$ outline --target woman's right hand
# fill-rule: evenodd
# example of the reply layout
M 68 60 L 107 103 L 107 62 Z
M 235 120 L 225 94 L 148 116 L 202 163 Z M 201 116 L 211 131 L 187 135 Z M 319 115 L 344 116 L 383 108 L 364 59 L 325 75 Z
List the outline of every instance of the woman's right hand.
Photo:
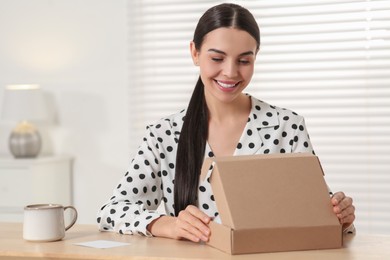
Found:
M 206 242 L 209 240 L 210 230 L 208 225 L 212 219 L 199 209 L 192 205 L 190 205 L 186 207 L 186 209 L 181 211 L 177 217 L 163 216 L 155 220 L 148 225 L 148 229 L 154 236 L 158 236 L 171 238 L 176 239 L 186 239 L 195 242 L 203 241 Z

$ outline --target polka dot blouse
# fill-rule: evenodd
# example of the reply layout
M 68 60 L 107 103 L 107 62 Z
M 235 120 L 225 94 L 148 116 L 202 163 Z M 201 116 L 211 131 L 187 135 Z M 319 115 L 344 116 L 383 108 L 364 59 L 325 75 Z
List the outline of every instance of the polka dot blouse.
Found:
M 115 189 L 111 198 L 98 212 L 97 222 L 101 231 L 112 231 L 124 234 L 135 234 L 151 236 L 146 228 L 148 224 L 162 215 L 174 216 L 174 189 L 175 165 L 177 145 L 183 123 L 183 118 L 186 111 L 184 110 L 178 113 L 159 120 L 156 124 L 148 126 L 146 134 L 138 150 L 127 171 Z M 304 118 L 289 110 L 273 106 L 251 97 L 252 106 L 247 123 L 235 150 L 234 155 L 307 152 L 314 153 L 305 125 Z M 198 193 L 198 207 L 211 217 L 218 219 L 218 211 L 210 185 L 207 179 L 199 182 Z M 205 157 L 214 157 L 213 152 L 206 143 Z M 162 210 L 157 210 L 160 203 L 163 203 Z

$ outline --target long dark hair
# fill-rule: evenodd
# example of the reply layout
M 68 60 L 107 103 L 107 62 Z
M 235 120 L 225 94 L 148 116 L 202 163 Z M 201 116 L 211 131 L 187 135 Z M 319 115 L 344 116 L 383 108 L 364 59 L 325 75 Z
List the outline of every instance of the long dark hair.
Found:
M 208 135 L 208 109 L 204 94 L 204 85 L 200 77 L 199 77 L 188 106 L 181 131 L 176 158 L 176 168 L 174 188 L 174 207 L 176 216 L 189 205 L 196 205 L 197 199 L 200 172 L 204 157 L 206 142 Z M 196 50 L 200 50 L 203 41 L 206 34 L 221 27 L 234 28 L 246 31 L 257 41 L 257 50 L 259 49 L 260 43 L 260 32 L 257 23 L 253 16 L 247 9 L 235 4 L 220 4 L 207 10 L 200 19 L 195 30 L 193 40 Z

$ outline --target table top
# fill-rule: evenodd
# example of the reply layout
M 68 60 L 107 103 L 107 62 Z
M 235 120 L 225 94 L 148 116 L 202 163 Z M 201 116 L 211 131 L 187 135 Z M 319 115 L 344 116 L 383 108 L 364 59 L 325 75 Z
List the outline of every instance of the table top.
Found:
M 39 156 L 35 158 L 17 158 L 17 159 L 11 156 L 0 156 L 0 167 L 4 168 L 15 167 L 27 167 L 33 164 L 40 164 L 62 162 L 67 162 L 73 159 L 72 158 L 72 157 L 68 155 L 48 155 L 46 156 Z
M 228 259 L 241 259 L 245 260 L 258 259 L 297 259 L 301 260 L 310 259 L 330 259 L 334 260 L 341 259 L 390 259 L 390 236 L 380 235 L 366 235 L 362 234 L 352 235 L 345 235 L 344 240 L 344 247 L 339 249 L 299 251 L 274 253 L 251 254 L 239 255 L 230 255 L 204 244 L 199 244 L 187 241 L 181 241 L 156 237 L 150 238 L 138 236 L 125 235 L 109 232 L 98 232 L 96 225 L 76 225 L 66 232 L 65 238 L 61 241 L 40 243 L 36 242 L 29 242 L 22 239 L 22 223 L 0 223 L 0 259 L 9 259 L 13 260 L 26 259 L 35 259 L 39 257 L 54 259 L 150 259 L 158 260 L 179 259 L 217 259 L 221 260 Z M 77 243 L 95 241 L 97 240 L 105 240 L 129 243 L 129 245 L 119 247 L 104 249 L 91 248 L 75 245 Z

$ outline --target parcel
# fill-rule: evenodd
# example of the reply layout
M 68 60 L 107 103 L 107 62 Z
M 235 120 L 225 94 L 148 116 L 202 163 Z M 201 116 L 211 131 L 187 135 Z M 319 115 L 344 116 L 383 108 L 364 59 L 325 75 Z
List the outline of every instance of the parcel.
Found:
M 306 153 L 257 155 L 208 158 L 203 164 L 201 178 L 209 178 L 218 210 L 221 224 L 214 221 L 210 223 L 211 235 L 208 245 L 232 254 L 303 250 L 340 248 L 342 244 L 342 229 L 337 218 L 333 212 L 328 189 L 323 176 L 323 171 L 317 156 Z

